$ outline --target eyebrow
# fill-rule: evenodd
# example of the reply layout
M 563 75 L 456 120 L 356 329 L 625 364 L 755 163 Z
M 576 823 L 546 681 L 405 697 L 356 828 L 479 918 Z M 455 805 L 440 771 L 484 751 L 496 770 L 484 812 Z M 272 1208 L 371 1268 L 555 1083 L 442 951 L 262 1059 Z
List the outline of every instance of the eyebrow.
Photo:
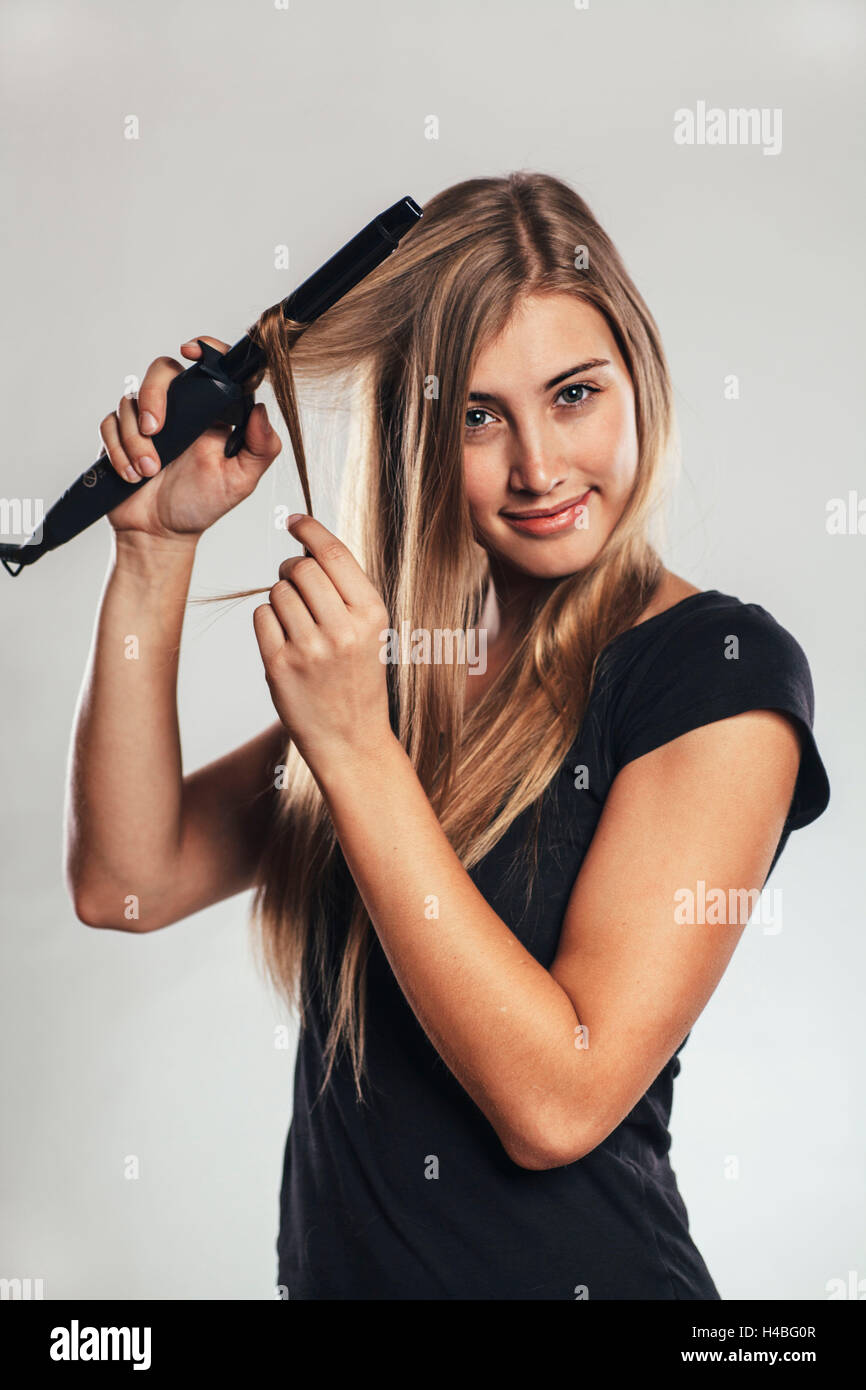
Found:
M 572 376 L 594 368 L 610 365 L 609 359 L 593 358 L 580 364 L 573 366 L 559 374 L 546 383 L 540 390 L 547 392 L 563 381 Z M 468 400 L 473 401 L 498 401 L 498 397 L 492 393 L 474 391 L 469 393 Z

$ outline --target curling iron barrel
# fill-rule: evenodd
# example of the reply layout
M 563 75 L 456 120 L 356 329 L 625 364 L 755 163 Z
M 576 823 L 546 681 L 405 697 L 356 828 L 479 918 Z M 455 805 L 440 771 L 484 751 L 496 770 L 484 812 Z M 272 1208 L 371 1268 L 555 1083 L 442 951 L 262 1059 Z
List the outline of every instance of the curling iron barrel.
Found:
M 230 458 L 242 447 L 245 426 L 253 404 L 253 394 L 244 391 L 244 385 L 266 362 L 263 349 L 246 334 L 224 354 L 198 339 L 203 356 L 172 381 L 167 392 L 165 421 L 162 430 L 151 438 L 163 468 L 185 451 L 208 427 L 219 421 L 235 426 L 224 448 Z M 307 325 L 320 316 L 394 251 L 400 239 L 423 216 L 420 206 L 407 195 L 377 216 L 280 304 L 285 317 Z M 148 478 L 130 484 L 116 473 L 104 454 L 63 493 L 47 512 L 40 528 L 23 544 L 0 544 L 0 561 L 11 575 L 71 539 L 120 504 L 136 489 L 147 485 Z

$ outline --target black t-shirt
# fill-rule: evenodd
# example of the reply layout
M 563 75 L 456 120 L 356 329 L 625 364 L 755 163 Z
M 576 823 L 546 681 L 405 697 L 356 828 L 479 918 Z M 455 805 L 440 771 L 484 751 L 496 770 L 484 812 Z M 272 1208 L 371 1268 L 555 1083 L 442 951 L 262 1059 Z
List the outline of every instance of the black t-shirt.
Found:
M 285 1152 L 277 1278 L 292 1299 L 719 1299 L 719 1293 L 689 1233 L 688 1218 L 669 1159 L 671 1103 L 682 1043 L 633 1110 L 599 1146 L 569 1166 L 527 1171 L 509 1159 L 493 1127 L 435 1051 L 404 997 L 374 932 L 368 966 L 366 1102 L 357 1103 L 349 1064 L 340 1062 L 318 1102 L 327 1027 L 314 990 L 309 1025 L 302 1031 L 296 1063 L 293 1116 Z M 829 799 L 829 783 L 812 735 L 813 691 L 807 659 L 795 639 L 760 606 L 711 590 L 694 595 L 617 636 L 603 651 L 583 727 L 546 796 L 535 887 L 530 897 L 509 875 L 533 810 L 524 813 L 470 875 L 484 897 L 535 958 L 548 968 L 555 957 L 566 905 L 615 775 L 624 764 L 694 728 L 755 708 L 777 709 L 794 717 L 803 737 L 798 782 L 773 865 L 791 832 L 820 816 Z M 760 793 L 761 769 L 755 769 L 743 794 Z M 346 919 L 334 910 L 335 941 Z M 575 767 L 589 770 L 576 791 Z

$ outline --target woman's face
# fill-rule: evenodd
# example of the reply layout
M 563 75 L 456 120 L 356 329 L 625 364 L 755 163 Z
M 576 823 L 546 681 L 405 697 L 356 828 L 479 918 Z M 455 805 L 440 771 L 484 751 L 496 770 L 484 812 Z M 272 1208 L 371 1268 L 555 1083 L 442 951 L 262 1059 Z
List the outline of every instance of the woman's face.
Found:
M 525 576 L 554 579 L 581 570 L 595 557 L 620 516 L 631 491 L 637 467 L 638 447 L 632 381 L 605 319 L 593 306 L 565 293 L 524 298 L 501 334 L 482 347 L 472 377 L 464 431 L 465 484 L 477 541 L 505 567 Z

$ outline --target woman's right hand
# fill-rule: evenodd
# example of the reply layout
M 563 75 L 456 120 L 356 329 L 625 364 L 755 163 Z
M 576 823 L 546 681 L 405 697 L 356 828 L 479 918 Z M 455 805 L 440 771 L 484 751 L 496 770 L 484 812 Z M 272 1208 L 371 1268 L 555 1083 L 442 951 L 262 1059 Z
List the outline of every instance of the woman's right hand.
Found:
M 140 532 L 160 538 L 196 540 L 200 534 L 252 492 L 265 471 L 281 450 L 280 438 L 269 423 L 264 405 L 259 402 L 250 414 L 245 431 L 244 446 L 235 457 L 227 458 L 223 449 L 231 429 L 217 424 L 203 433 L 168 466 L 163 469 L 149 437 L 163 428 L 167 392 L 170 382 L 185 369 L 177 360 L 162 356 L 149 365 L 135 401 L 124 395 L 115 411 L 101 422 L 100 433 L 112 468 L 128 481 L 151 479 L 107 515 L 116 532 Z M 194 361 L 201 357 L 201 347 L 193 339 L 180 347 L 181 355 Z M 201 334 L 202 339 L 224 354 L 230 345 Z M 142 460 L 151 459 L 150 468 Z

